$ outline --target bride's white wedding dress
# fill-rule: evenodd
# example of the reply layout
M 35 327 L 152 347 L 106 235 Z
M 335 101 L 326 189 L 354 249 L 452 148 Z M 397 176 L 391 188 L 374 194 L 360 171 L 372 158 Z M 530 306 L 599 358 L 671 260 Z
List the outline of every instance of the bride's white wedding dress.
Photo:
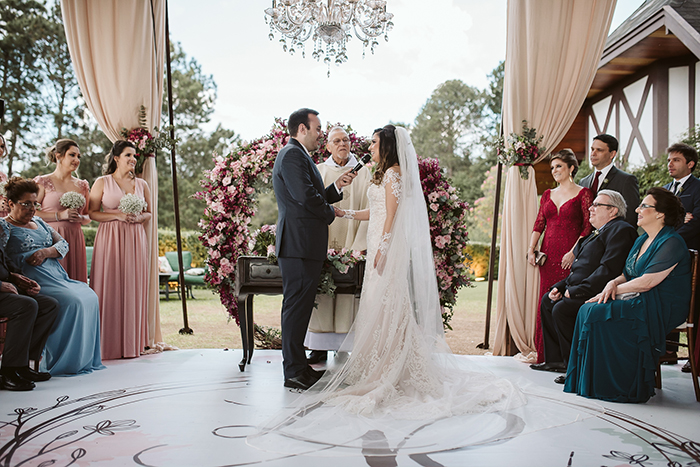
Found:
M 366 267 L 359 309 L 353 327 L 341 349 L 352 352 L 344 364 L 328 370 L 322 379 L 298 399 L 292 407 L 263 424 L 257 433 L 248 437 L 248 443 L 262 449 L 290 454 L 345 455 L 370 452 L 374 456 L 436 452 L 505 439 L 527 432 L 572 421 L 580 414 L 572 413 L 551 418 L 551 412 L 562 414 L 562 408 L 545 409 L 540 398 L 536 403 L 511 381 L 494 376 L 465 359 L 454 357 L 445 341 L 434 266 L 426 206 L 420 182 L 416 155 L 406 129 L 396 128 L 400 169 L 389 169 L 380 185 L 371 184 L 369 189 L 370 213 Z M 398 203 L 388 242 L 384 230 L 388 203 Z M 375 256 L 383 242 L 381 267 L 373 268 Z

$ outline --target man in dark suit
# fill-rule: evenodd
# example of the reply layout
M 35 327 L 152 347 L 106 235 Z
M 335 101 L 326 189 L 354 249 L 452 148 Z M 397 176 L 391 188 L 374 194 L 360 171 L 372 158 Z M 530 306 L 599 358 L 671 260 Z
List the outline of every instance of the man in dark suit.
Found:
M 603 188 L 619 192 L 625 200 L 627 208 L 626 221 L 636 228 L 637 224 L 637 216 L 635 210 L 640 202 L 638 182 L 635 176 L 618 169 L 614 166 L 613 161 L 618 151 L 618 142 L 616 138 L 607 134 L 601 134 L 594 138 L 591 146 L 590 159 L 591 166 L 595 168 L 594 172 L 583 178 L 580 182 L 581 186 L 591 189 L 594 198 Z
M 349 169 L 334 183 L 324 188 L 322 177 L 308 153 L 317 149 L 322 130 L 318 112 L 305 108 L 293 112 L 288 120 L 289 142 L 278 154 L 273 169 L 273 184 L 278 206 L 276 251 L 283 281 L 283 302 L 281 315 L 283 363 L 285 380 L 284 387 L 306 390 L 319 379 L 322 373 L 313 369 L 308 365 L 303 344 L 313 307 L 323 263 L 327 256 L 328 227 L 336 217 L 332 204 L 342 199 L 342 188 L 350 184 L 355 175 Z
M 0 317 L 8 318 L 5 341 L 0 370 L 0 389 L 15 391 L 28 391 L 35 387 L 34 382 L 45 381 L 51 377 L 48 373 L 38 372 L 28 367 L 29 360 L 39 361 L 52 327 L 58 315 L 58 302 L 53 298 L 39 294 L 40 286 L 34 281 L 20 274 L 19 268 L 6 256 L 0 245 Z
M 692 175 L 698 161 L 698 155 L 696 149 L 686 144 L 678 143 L 671 146 L 667 149 L 668 156 L 667 163 L 669 175 L 673 178 L 673 182 L 663 186 L 678 196 L 686 212 L 685 222 L 675 229 L 682 236 L 688 248 L 700 251 L 700 180 Z M 666 353 L 661 359 L 662 363 L 677 364 L 677 346 L 667 345 Z M 673 332 L 667 338 L 672 341 L 678 342 L 679 337 L 678 332 Z M 690 372 L 689 360 L 683 368 L 684 372 Z
M 579 241 L 574 250 L 575 259 L 568 277 L 554 285 L 542 299 L 540 307 L 544 341 L 545 363 L 529 365 L 535 370 L 550 371 L 565 373 L 571 348 L 571 344 L 578 310 L 586 301 L 602 291 L 607 283 L 622 273 L 628 254 L 637 237 L 636 229 L 624 220 L 626 212 L 626 204 L 621 194 L 611 190 L 601 190 L 590 208 L 590 223 L 595 229 L 592 233 Z M 563 376 L 554 381 L 564 384 Z

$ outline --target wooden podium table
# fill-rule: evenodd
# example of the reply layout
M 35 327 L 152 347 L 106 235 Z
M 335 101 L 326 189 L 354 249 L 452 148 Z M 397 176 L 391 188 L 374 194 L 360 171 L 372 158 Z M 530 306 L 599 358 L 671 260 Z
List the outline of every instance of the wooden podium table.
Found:
M 254 327 L 253 298 L 255 294 L 268 295 L 281 295 L 283 291 L 281 273 L 278 264 L 270 264 L 266 257 L 254 256 L 242 256 L 237 260 L 235 290 L 238 297 L 238 307 L 243 353 L 243 358 L 239 364 L 240 371 L 244 371 L 246 364 L 250 364 L 254 348 Z M 365 262 L 363 261 L 350 268 L 347 273 L 342 274 L 336 270 L 332 273 L 336 288 L 336 293 L 360 295 L 364 273 Z

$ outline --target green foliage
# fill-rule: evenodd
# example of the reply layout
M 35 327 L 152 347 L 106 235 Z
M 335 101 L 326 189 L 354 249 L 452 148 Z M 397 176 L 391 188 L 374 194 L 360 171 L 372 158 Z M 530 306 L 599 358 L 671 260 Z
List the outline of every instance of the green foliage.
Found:
M 470 239 L 476 242 L 490 242 L 492 233 L 493 223 L 493 214 L 495 201 L 497 172 L 498 165 L 494 165 L 485 173 L 485 177 L 481 185 L 481 190 L 484 194 L 483 197 L 476 199 L 469 212 L 469 235 Z M 503 203 L 503 195 L 504 183 L 501 184 L 501 195 L 499 205 L 499 227 L 497 235 L 499 236 L 500 232 L 500 221 Z M 502 173 L 503 181 L 505 178 L 505 168 Z
M 667 169 L 666 156 L 665 153 L 657 158 L 651 163 L 641 167 L 631 173 L 636 176 L 639 184 L 639 191 L 641 196 L 643 197 L 647 190 L 652 187 L 660 187 L 672 181 Z
M 472 258 L 466 264 L 472 274 L 476 277 L 481 277 L 488 278 L 488 272 L 490 252 L 490 243 L 480 242 L 470 242 L 465 248 L 465 252 Z M 494 266 L 494 279 L 498 279 L 498 265 L 500 249 L 498 245 L 496 247 L 496 256 Z
M 421 157 L 436 158 L 440 161 L 440 165 L 446 168 L 448 177 L 452 177 L 455 171 L 470 165 L 469 156 L 469 145 L 481 135 L 480 125 L 484 111 L 485 101 L 484 93 L 476 88 L 468 85 L 459 80 L 448 80 L 437 87 L 421 110 L 415 121 L 415 125 L 411 132 L 411 137 L 417 152 Z
M 35 133 L 40 125 L 43 115 L 42 96 L 41 89 L 46 77 L 44 72 L 45 68 L 42 64 L 42 56 L 46 51 L 45 47 L 52 36 L 49 30 L 50 26 L 46 10 L 42 2 L 31 0 L 1 0 L 0 5 L 0 95 L 5 100 L 6 110 L 0 131 L 4 134 L 9 131 L 6 156 L 9 176 L 13 174 L 13 162 L 32 152 L 37 147 Z

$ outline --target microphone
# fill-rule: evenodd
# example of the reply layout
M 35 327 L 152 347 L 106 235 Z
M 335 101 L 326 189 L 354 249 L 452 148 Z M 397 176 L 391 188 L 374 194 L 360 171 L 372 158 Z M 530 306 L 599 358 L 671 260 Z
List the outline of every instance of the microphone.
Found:
M 369 162 L 370 162 L 371 158 L 371 154 L 366 154 L 361 158 L 357 164 L 352 170 L 352 172 L 356 173 Z

